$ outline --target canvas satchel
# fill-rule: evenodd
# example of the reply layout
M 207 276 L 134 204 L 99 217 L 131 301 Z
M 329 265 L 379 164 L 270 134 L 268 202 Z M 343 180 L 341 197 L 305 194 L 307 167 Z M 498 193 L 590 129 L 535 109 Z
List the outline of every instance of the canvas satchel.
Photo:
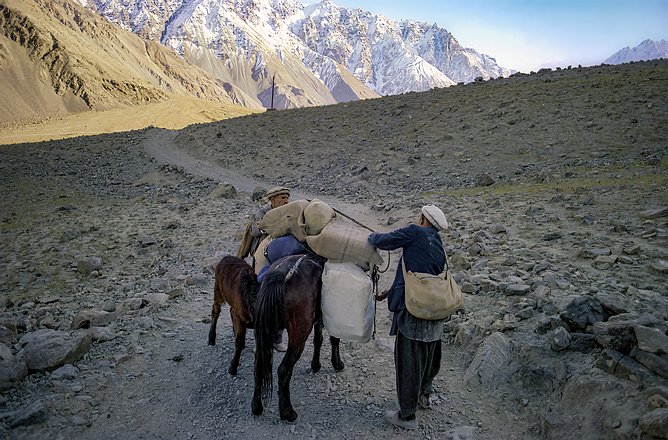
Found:
M 463 307 L 463 295 L 448 269 L 438 275 L 407 271 L 402 257 L 402 265 L 405 283 L 405 301 L 408 312 L 415 317 L 428 320 L 437 320 L 444 319 Z

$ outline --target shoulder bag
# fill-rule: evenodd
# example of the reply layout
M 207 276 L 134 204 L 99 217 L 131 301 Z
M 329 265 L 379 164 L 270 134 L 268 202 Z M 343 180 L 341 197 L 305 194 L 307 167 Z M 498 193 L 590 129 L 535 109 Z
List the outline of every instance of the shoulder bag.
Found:
M 463 294 L 450 273 L 446 256 L 446 270 L 438 275 L 407 271 L 402 257 L 402 265 L 405 283 L 405 301 L 408 312 L 415 317 L 428 320 L 437 320 L 444 319 L 463 307 Z

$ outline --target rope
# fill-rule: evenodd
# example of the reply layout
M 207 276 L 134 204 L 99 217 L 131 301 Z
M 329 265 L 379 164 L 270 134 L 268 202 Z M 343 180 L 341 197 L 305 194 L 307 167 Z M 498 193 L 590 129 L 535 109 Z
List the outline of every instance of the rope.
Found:
M 371 276 L 372 284 L 372 294 L 374 297 L 374 317 L 372 335 L 372 340 L 375 340 L 376 328 L 377 305 L 377 301 L 375 299 L 378 293 L 378 286 L 380 277 L 377 266 L 374 266 Z
M 297 270 L 299 265 L 302 261 L 308 255 L 302 255 L 296 262 L 286 275 L 285 282 L 287 282 Z
M 340 211 L 335 208 L 332 208 L 336 213 L 350 220 L 354 223 L 372 232 L 374 232 L 374 230 L 365 225 L 353 218 Z M 387 265 L 385 269 L 381 271 L 378 272 L 380 273 L 384 273 L 389 269 L 390 263 L 390 252 L 386 250 L 387 254 Z M 377 270 L 377 266 L 374 266 L 374 270 Z

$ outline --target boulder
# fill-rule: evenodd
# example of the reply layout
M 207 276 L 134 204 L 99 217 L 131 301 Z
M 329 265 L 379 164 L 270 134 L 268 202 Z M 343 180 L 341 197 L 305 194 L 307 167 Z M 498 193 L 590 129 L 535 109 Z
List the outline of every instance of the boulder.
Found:
M 638 342 L 639 349 L 652 353 L 661 354 L 668 354 L 668 336 L 663 332 L 661 330 L 640 325 L 634 327 L 635 336 Z
M 641 350 L 634 350 L 633 357 L 641 364 L 645 367 L 659 376 L 663 377 L 664 379 L 668 379 L 668 357 L 656 355 L 656 354 L 648 352 Z
M 10 428 L 15 428 L 21 426 L 26 426 L 45 422 L 48 418 L 48 411 L 42 402 L 36 401 L 20 407 L 15 410 L 3 415 L 3 418 Z
M 97 271 L 101 269 L 103 263 L 101 258 L 96 256 L 92 256 L 81 260 L 77 264 L 77 272 L 85 276 L 90 274 L 94 271 Z
M 25 362 L 21 359 L 17 359 L 12 353 L 9 347 L 2 343 L 0 343 L 0 392 L 10 389 L 22 380 L 27 374 L 27 368 Z
M 73 319 L 70 328 L 73 330 L 98 326 L 104 326 L 114 321 L 116 315 L 102 310 L 86 309 L 78 312 Z
M 211 191 L 210 197 L 214 198 L 231 199 L 235 198 L 237 194 L 237 190 L 234 186 L 230 184 L 225 182 L 221 182 L 218 186 Z
M 568 324 L 571 330 L 581 330 L 586 331 L 588 327 L 596 323 L 604 320 L 606 316 L 602 306 L 596 299 L 588 296 L 580 296 L 572 299 L 565 307 L 560 314 L 561 319 Z
M 639 425 L 642 432 L 659 439 L 668 439 L 668 408 L 658 408 L 645 414 L 641 417 Z
M 552 350 L 559 352 L 564 350 L 569 347 L 571 339 L 569 332 L 563 327 L 559 327 L 555 329 L 550 338 L 550 343 Z
M 635 334 L 633 321 L 622 321 L 620 322 L 611 321 L 607 322 L 599 322 L 594 324 L 593 331 L 597 341 L 603 348 L 612 349 L 627 355 L 631 353 L 632 349 L 637 345 L 637 340 Z
M 499 379 L 500 373 L 511 357 L 511 345 L 507 338 L 500 332 L 494 332 L 484 340 L 466 371 L 464 375 L 464 381 L 468 384 L 473 384 L 488 385 Z
M 25 335 L 21 338 L 20 342 L 24 347 L 19 353 L 19 357 L 25 361 L 27 367 L 30 372 L 50 371 L 68 363 L 74 363 L 89 351 L 92 339 L 90 333 L 86 331 L 77 331 L 72 333 L 47 329 L 32 332 Z

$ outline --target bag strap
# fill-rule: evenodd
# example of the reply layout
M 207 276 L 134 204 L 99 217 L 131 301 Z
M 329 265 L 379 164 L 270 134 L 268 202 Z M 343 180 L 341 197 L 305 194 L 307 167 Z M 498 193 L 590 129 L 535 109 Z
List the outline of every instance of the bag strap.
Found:
M 418 274 L 422 274 L 426 276 L 437 278 L 442 278 L 447 280 L 448 271 L 446 266 L 446 268 L 444 271 L 439 274 L 431 274 L 420 272 L 413 272 L 411 273 Z M 402 261 L 402 265 L 404 277 L 405 280 L 407 276 L 407 272 L 408 272 L 406 268 L 405 263 L 403 256 L 401 257 Z M 446 265 L 447 263 L 447 257 L 446 259 Z

